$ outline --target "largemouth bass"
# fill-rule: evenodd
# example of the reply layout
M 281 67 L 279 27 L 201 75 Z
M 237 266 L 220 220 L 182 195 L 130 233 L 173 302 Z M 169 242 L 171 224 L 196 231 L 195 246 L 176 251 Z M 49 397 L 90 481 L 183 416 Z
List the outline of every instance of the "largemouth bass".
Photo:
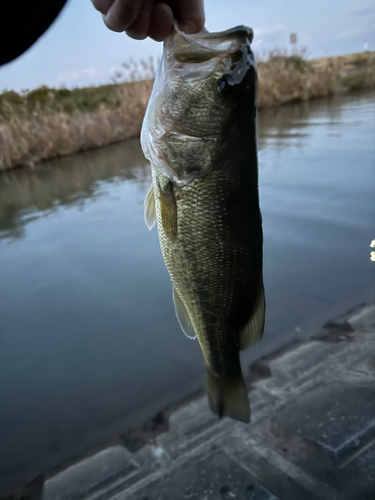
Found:
M 150 230 L 157 221 L 161 250 L 173 284 L 173 299 L 179 324 L 188 337 L 198 339 L 204 358 L 207 389 L 210 407 L 220 417 L 225 415 L 245 422 L 250 422 L 249 401 L 241 369 L 239 352 L 261 339 L 264 327 L 265 305 L 262 271 L 262 221 L 259 207 L 256 132 L 256 99 L 257 83 L 255 61 L 250 45 L 253 37 L 251 28 L 242 26 L 218 33 L 203 32 L 195 35 L 187 35 L 177 30 L 164 41 L 163 55 L 156 77 L 141 133 L 141 142 L 144 153 L 151 163 L 153 181 L 145 200 L 144 219 Z

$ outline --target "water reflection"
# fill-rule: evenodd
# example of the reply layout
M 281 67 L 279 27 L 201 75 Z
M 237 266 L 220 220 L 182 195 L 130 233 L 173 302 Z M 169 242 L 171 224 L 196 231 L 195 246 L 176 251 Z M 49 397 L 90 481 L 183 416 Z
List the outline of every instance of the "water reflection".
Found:
M 24 226 L 39 217 L 47 217 L 58 209 L 62 205 L 68 205 L 83 206 L 88 199 L 94 199 L 101 196 L 101 183 L 118 183 L 127 180 L 134 180 L 142 187 L 150 184 L 150 171 L 139 145 L 139 140 L 135 138 L 128 141 L 103 148 L 38 164 L 34 170 L 27 168 L 18 169 L 5 172 L 0 175 L 0 238 L 19 238 L 25 235 Z
M 327 130 L 340 124 L 342 112 L 340 105 L 343 101 L 341 96 L 333 96 L 326 99 L 319 99 L 310 101 L 294 103 L 284 106 L 260 110 L 258 118 L 258 141 L 259 149 L 270 147 L 281 149 L 293 147 L 302 148 L 307 144 L 306 140 L 310 134 L 309 128 L 319 126 Z M 329 113 L 325 115 L 323 119 L 320 115 L 322 110 L 326 110 L 329 109 Z
M 197 342 L 188 342 L 180 330 L 173 309 L 170 280 L 162 259 L 156 232 L 149 233 L 143 222 L 143 201 L 150 183 L 150 172 L 136 140 L 49 162 L 32 170 L 14 170 L 0 175 L 0 343 L 0 486 L 31 478 L 33 470 L 52 467 L 98 442 L 123 432 L 136 423 L 201 387 L 203 378 L 201 356 Z M 313 332 L 326 321 L 355 305 L 373 298 L 373 263 L 369 258 L 369 243 L 373 237 L 375 176 L 374 167 L 374 95 L 367 93 L 286 106 L 260 112 L 259 119 L 260 196 L 264 234 L 264 275 L 268 313 L 263 341 L 243 353 L 243 372 L 251 361 L 291 340 Z
M 7 238 L 17 239 L 25 235 L 24 226 L 41 216 L 46 217 L 56 211 L 59 206 L 64 205 L 84 206 L 85 200 L 100 196 L 100 183 L 122 182 L 126 180 L 134 180 L 142 186 L 148 186 L 150 181 L 150 170 L 141 150 L 138 137 L 125 142 L 67 157 L 38 164 L 34 170 L 27 168 L 12 170 L 0 174 L 0 239 Z M 258 126 L 258 142 L 259 150 L 270 148 L 280 150 L 293 148 L 302 149 L 307 145 L 312 128 L 320 127 L 326 132 L 338 125 L 342 114 L 341 103 L 348 104 L 348 97 L 335 96 L 328 99 L 322 99 L 263 110 L 259 113 Z M 320 113 L 328 108 L 329 112 L 322 119 Z M 340 134 L 331 135 L 327 134 L 339 138 Z

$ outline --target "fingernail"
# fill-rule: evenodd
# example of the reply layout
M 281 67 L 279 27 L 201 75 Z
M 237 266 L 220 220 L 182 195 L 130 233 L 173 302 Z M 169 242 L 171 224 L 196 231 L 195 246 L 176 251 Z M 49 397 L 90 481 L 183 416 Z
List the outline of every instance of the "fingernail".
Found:
M 178 23 L 179 29 L 185 33 L 188 34 L 194 34 L 198 33 L 198 28 L 195 24 L 189 23 Z

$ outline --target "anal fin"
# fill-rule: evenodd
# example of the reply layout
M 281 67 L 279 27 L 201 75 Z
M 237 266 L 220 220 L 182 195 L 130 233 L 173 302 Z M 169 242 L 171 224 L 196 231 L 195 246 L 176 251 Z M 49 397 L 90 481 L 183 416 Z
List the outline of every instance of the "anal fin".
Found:
M 181 328 L 186 336 L 191 339 L 196 339 L 196 333 L 190 319 L 189 313 L 188 312 L 177 291 L 173 285 L 173 300 L 175 308 L 175 312 L 179 323 Z
M 265 317 L 265 301 L 263 281 L 261 278 L 260 282 L 257 296 L 253 311 L 248 322 L 245 326 L 240 333 L 240 350 L 244 350 L 250 346 L 258 342 L 262 339 L 264 327 Z

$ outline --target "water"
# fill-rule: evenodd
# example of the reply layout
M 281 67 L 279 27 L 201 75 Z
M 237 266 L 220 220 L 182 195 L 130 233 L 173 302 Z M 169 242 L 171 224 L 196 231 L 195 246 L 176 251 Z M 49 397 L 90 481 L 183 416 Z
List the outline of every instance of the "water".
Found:
M 0 490 L 20 480 L 31 479 L 40 469 L 49 469 L 92 446 L 118 434 L 169 404 L 182 398 L 202 385 L 203 369 L 202 357 L 197 342 L 189 341 L 180 331 L 173 309 L 170 280 L 161 256 L 156 230 L 149 232 L 143 222 L 143 200 L 150 184 L 150 173 L 136 139 L 125 143 L 53 161 L 31 170 L 14 170 L 0 175 L 0 422 Z M 363 301 L 374 300 L 375 263 L 370 261 L 370 241 L 375 238 L 375 94 L 363 93 L 262 111 L 259 118 L 260 193 L 264 227 L 264 269 L 267 304 L 267 317 L 264 340 L 243 354 L 244 371 L 252 360 L 296 338 L 304 338 L 334 316 Z

